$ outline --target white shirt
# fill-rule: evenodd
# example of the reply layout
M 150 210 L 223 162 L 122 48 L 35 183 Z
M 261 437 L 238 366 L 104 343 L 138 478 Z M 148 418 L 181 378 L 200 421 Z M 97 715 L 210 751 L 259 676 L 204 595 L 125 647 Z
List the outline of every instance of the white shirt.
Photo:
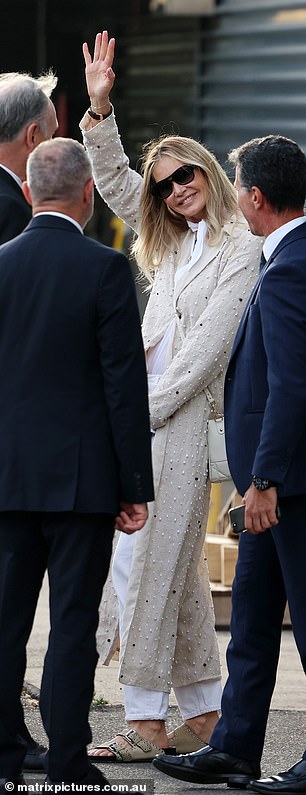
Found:
M 300 216 L 284 224 L 267 236 L 263 246 L 263 252 L 267 262 L 271 256 L 279 243 L 289 232 L 306 221 L 306 216 Z
M 77 227 L 82 234 L 84 234 L 83 230 L 80 224 L 74 219 L 70 216 L 66 215 L 66 214 L 54 211 L 43 211 L 35 213 L 35 218 L 39 216 L 47 215 L 51 215 L 57 217 L 64 218 L 64 219 L 69 221 Z
M 190 270 L 198 261 L 203 252 L 205 240 L 207 232 L 207 223 L 202 219 L 199 223 L 195 223 L 187 220 L 188 227 L 194 232 L 194 239 L 192 251 L 188 261 L 177 270 L 175 276 L 175 283 L 177 284 L 183 274 L 186 270 Z
M 152 348 L 148 350 L 146 356 L 148 376 L 148 384 L 149 392 L 153 391 L 157 384 L 160 376 L 165 371 L 168 348 L 172 341 L 176 322 L 174 317 L 161 340 Z M 189 227 L 194 233 L 194 238 L 191 253 L 187 262 L 176 271 L 175 278 L 175 285 L 181 279 L 186 270 L 190 270 L 198 261 L 202 254 L 204 248 L 207 231 L 207 223 L 202 219 L 199 223 L 195 223 L 187 221 Z

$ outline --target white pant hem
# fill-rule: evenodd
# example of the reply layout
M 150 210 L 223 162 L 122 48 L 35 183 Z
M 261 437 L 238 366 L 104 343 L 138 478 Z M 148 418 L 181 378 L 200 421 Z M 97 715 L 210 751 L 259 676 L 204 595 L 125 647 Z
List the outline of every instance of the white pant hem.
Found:
M 193 711 L 189 713 L 185 712 L 184 712 L 181 707 L 180 710 L 182 717 L 184 721 L 197 717 L 200 713 Z M 200 715 L 206 714 L 217 711 L 219 714 L 220 710 L 220 704 L 215 704 L 217 705 L 212 705 L 201 711 Z

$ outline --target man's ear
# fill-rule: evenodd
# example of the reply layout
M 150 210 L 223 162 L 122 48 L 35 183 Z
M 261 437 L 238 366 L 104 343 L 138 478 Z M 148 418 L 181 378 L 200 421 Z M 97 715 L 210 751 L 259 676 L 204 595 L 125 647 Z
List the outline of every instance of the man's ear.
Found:
M 92 199 L 93 189 L 94 191 L 94 181 L 92 176 L 86 183 L 84 187 L 84 197 L 86 201 L 86 203 L 90 203 Z
M 259 210 L 262 206 L 264 201 L 264 197 L 262 192 L 261 191 L 258 187 L 259 186 L 252 186 L 251 191 L 251 198 L 255 209 Z
M 25 197 L 28 203 L 32 206 L 32 200 L 29 187 L 27 182 L 25 180 L 22 184 L 22 190 Z
M 40 128 L 34 121 L 27 126 L 25 133 L 26 139 L 26 143 L 29 150 L 30 151 L 31 151 L 38 145 L 39 141 L 39 138 Z

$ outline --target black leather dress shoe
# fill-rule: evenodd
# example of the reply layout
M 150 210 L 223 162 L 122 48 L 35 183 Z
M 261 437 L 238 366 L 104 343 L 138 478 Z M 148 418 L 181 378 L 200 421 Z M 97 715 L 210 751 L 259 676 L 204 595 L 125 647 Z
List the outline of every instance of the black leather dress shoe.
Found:
M 45 784 L 50 785 L 55 784 L 57 785 L 56 790 L 57 795 L 62 792 L 67 795 L 67 791 L 65 788 L 65 784 L 79 784 L 84 786 L 91 785 L 91 789 L 93 789 L 92 785 L 94 785 L 94 791 L 97 792 L 99 791 L 98 787 L 100 786 L 102 792 L 105 786 L 110 784 L 104 775 L 98 768 L 93 765 L 89 765 L 88 771 L 86 775 L 80 779 L 72 781 L 59 781 L 61 782 L 52 780 L 48 775 L 45 780 Z M 64 785 L 62 790 L 59 789 L 60 783 Z M 46 792 L 48 792 L 48 788 L 46 788 Z
M 23 762 L 23 770 L 28 771 L 32 771 L 36 772 L 45 771 L 45 766 L 44 762 L 46 756 L 47 748 L 44 746 L 35 742 L 32 743 L 34 744 L 28 745 L 27 752 Z
M 297 763 L 287 771 L 267 778 L 263 778 L 257 781 L 251 780 L 247 788 L 260 793 L 280 793 L 281 795 L 285 795 L 293 793 L 306 793 L 306 760 L 304 759 Z
M 168 775 L 175 778 L 193 783 L 204 784 L 226 783 L 230 786 L 238 788 L 245 788 L 250 780 L 254 778 L 255 770 L 257 778 L 260 770 L 259 763 L 238 759 L 228 754 L 212 748 L 208 745 L 196 752 L 190 754 L 175 756 L 157 755 L 153 761 L 153 765 L 158 769 Z
M 0 778 L 0 795 L 8 795 L 8 793 L 12 793 L 12 795 L 18 795 L 18 790 L 18 786 L 23 785 L 23 789 L 22 792 L 27 792 L 26 784 L 25 780 L 22 775 L 12 778 L 7 777 L 3 778 Z M 20 789 L 19 794 L 20 795 Z

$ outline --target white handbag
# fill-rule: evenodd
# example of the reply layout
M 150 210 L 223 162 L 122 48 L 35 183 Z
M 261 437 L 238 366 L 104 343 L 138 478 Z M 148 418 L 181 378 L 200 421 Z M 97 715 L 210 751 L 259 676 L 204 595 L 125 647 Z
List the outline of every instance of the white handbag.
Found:
M 231 475 L 229 469 L 226 452 L 224 425 L 224 416 L 219 415 L 208 420 L 208 470 L 209 478 L 212 483 L 217 483 L 231 479 Z M 216 409 L 215 402 L 208 388 L 205 388 L 205 394 L 212 410 L 216 415 Z

